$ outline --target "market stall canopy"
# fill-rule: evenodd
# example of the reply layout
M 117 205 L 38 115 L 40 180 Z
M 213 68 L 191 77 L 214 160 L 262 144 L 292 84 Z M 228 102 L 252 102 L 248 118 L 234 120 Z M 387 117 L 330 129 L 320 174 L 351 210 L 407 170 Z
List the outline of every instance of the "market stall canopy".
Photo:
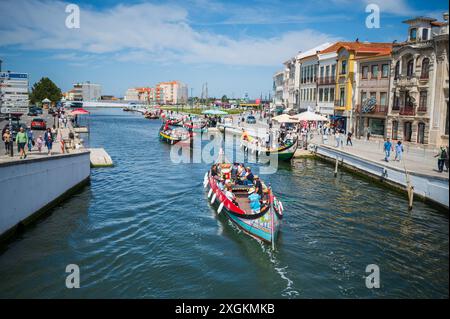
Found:
M 229 113 L 220 110 L 214 109 L 210 109 L 208 110 L 202 111 L 202 114 L 217 115 L 226 115 Z
M 70 112 L 70 115 L 82 115 L 89 114 L 90 112 L 82 108 L 78 108 Z
M 46 97 L 43 101 L 42 99 L 42 103 L 49 103 L 52 101 L 47 98 Z
M 281 114 L 283 115 L 276 116 L 271 119 L 279 123 L 298 123 L 299 121 L 298 119 L 293 116 L 289 116 L 288 114 Z
M 292 117 L 294 117 L 299 121 L 324 121 L 328 122 L 329 120 L 328 118 L 310 111 L 306 111 L 299 114 L 297 114 Z

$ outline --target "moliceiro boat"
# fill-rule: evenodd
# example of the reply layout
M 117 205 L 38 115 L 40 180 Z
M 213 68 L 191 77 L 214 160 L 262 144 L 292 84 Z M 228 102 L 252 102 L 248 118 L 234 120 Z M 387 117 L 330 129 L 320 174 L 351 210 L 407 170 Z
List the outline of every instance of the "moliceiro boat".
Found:
M 256 185 L 239 184 L 239 179 L 231 175 L 232 167 L 232 163 L 221 163 L 214 164 L 204 177 L 204 188 L 206 188 L 208 200 L 215 209 L 219 215 L 223 214 L 247 234 L 262 241 L 272 244 L 273 249 L 278 235 L 283 215 L 283 207 L 281 203 L 272 192 L 271 187 L 265 186 L 263 182 L 257 183 L 262 189 L 258 190 Z M 259 202 L 255 206 L 255 200 Z
M 189 140 L 191 136 L 190 135 L 186 130 L 182 129 L 176 129 L 169 127 L 168 123 L 167 123 L 163 125 L 162 125 L 159 131 L 159 136 L 160 140 L 172 145 L 173 145 L 180 142 L 184 142 Z
M 249 150 L 253 154 L 260 155 L 264 153 L 267 156 L 273 155 L 277 155 L 279 160 L 284 160 L 288 161 L 292 159 L 298 147 L 298 137 L 294 136 L 291 138 L 287 139 L 281 144 L 277 147 L 267 147 L 264 142 L 257 138 L 252 137 L 246 132 L 244 132 L 241 137 L 241 146 Z

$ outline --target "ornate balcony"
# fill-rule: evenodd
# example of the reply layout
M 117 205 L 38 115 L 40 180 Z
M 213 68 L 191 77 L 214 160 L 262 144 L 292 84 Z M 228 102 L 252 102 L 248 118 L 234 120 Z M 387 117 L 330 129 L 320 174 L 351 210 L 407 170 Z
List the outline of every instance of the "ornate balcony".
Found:
M 376 115 L 386 115 L 388 111 L 388 106 L 384 105 L 376 105 L 374 109 L 370 112 L 365 114 Z M 361 106 L 359 103 L 356 107 L 357 112 L 360 113 L 361 111 Z
M 319 77 L 317 80 L 317 81 L 319 85 L 334 84 L 336 83 L 335 77 L 330 76 L 326 76 L 324 77 Z
M 417 109 L 418 114 L 419 112 L 422 113 L 426 113 L 427 111 L 427 107 L 425 106 L 419 106 Z
M 413 116 L 415 115 L 415 111 L 414 107 L 401 107 L 400 110 L 399 114 L 402 115 Z

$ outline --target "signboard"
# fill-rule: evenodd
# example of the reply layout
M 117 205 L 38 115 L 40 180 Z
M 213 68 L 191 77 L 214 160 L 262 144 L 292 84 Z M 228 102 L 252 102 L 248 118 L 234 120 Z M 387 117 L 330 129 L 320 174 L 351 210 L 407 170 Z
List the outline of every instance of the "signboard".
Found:
M 28 113 L 29 110 L 28 107 L 3 107 L 0 109 L 1 113 Z
M 372 97 L 365 99 L 362 104 L 362 108 L 361 109 L 362 113 L 368 113 L 372 112 L 375 108 L 376 104 L 376 99 L 375 97 Z
M 7 72 L 0 72 L 0 79 L 18 79 L 27 80 L 28 78 L 28 74 L 26 73 Z

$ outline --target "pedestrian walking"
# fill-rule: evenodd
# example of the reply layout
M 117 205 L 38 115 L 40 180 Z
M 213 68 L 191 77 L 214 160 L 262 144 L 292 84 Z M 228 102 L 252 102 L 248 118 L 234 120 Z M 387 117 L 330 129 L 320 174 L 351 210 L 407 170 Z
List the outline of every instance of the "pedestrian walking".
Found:
M 46 148 L 47 146 L 48 151 L 48 155 L 51 155 L 52 146 L 53 142 L 53 135 L 50 128 L 49 127 L 45 133 L 44 138 Z
M 41 134 L 36 140 L 36 145 L 39 153 L 41 153 L 43 144 L 44 144 L 44 141 Z
M 448 156 L 447 150 L 445 146 L 440 146 L 440 148 L 438 154 L 435 155 L 435 157 L 438 157 L 438 170 L 441 174 L 443 171 L 443 167 L 444 169 L 445 162 Z M 448 168 L 447 169 L 448 171 Z
M 340 134 L 339 130 L 336 130 L 335 133 L 335 140 L 336 144 L 335 147 L 339 147 L 340 145 Z
M 404 151 L 403 146 L 401 141 L 398 141 L 395 147 L 395 161 L 401 161 L 402 159 L 402 155 Z
M 16 135 L 16 141 L 20 155 L 20 159 L 24 158 L 24 160 L 27 156 L 26 151 L 26 146 L 28 142 L 28 136 L 23 127 L 20 127 L 20 129 L 18 133 Z
M 354 146 L 352 144 L 352 133 L 350 132 L 347 133 L 347 138 L 346 145 L 348 146 L 350 143 L 350 146 Z
M 388 137 L 384 143 L 385 161 L 388 162 L 390 157 L 391 151 L 393 151 L 393 147 L 391 142 L 389 137 Z
M 10 133 L 9 129 L 6 129 L 3 135 L 2 134 L 2 139 L 4 143 L 5 147 L 5 154 L 8 155 L 10 151 L 11 134 Z
M 31 127 L 27 127 L 27 131 L 26 131 L 28 139 L 27 145 L 28 147 L 28 151 L 31 152 L 32 148 L 33 147 L 35 142 L 34 143 L 34 138 L 33 133 L 31 129 Z
M 369 141 L 370 140 L 371 132 L 370 128 L 367 128 L 367 141 Z

